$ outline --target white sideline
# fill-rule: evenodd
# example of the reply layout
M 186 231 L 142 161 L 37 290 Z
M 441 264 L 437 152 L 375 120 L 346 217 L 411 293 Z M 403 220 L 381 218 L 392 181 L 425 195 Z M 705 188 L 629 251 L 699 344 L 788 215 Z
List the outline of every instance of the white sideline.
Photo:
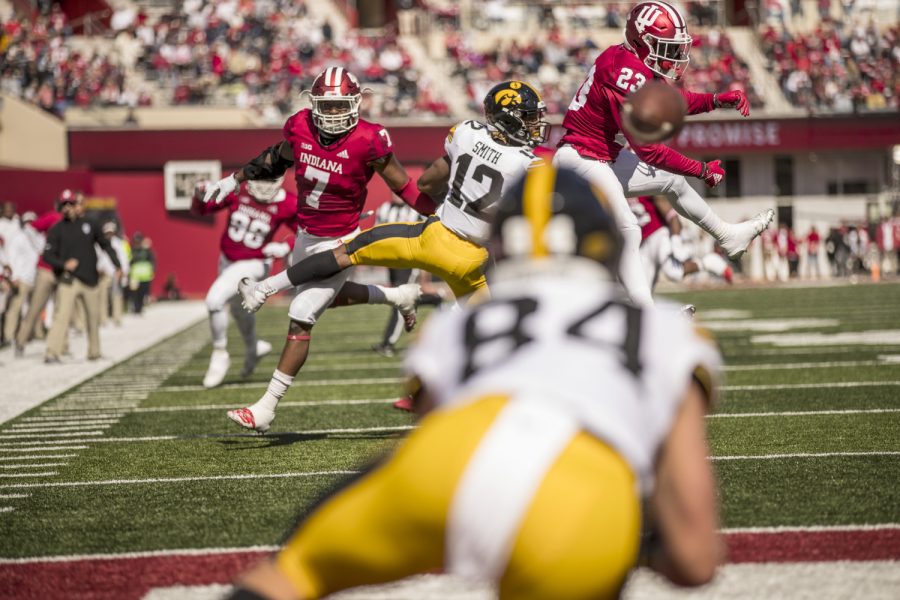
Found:
M 769 390 L 804 389 L 832 388 L 875 387 L 890 386 L 888 387 L 900 386 L 900 381 L 893 380 L 891 381 L 864 381 L 842 382 L 828 382 L 796 384 L 745 385 L 723 386 L 719 389 L 723 391 L 746 391 Z
M 7 421 L 85 381 L 207 317 L 207 309 L 202 301 L 184 301 L 180 302 L 165 302 L 150 305 L 142 316 L 125 315 L 122 327 L 105 327 L 101 329 L 101 348 L 105 358 L 95 361 L 87 361 L 84 356 L 86 341 L 84 337 L 73 337 L 69 343 L 76 357 L 61 364 L 48 366 L 43 363 L 44 342 L 33 342 L 27 345 L 24 358 L 15 358 L 12 347 L 0 352 L 0 367 L 3 371 L 3 400 L 0 404 L 0 424 Z
M 725 418 L 744 418 L 767 417 L 819 416 L 840 415 L 875 414 L 890 413 L 900 412 L 900 408 L 893 408 L 889 409 L 862 409 L 828 410 L 798 411 L 770 412 L 740 413 L 719 413 L 706 416 L 710 419 Z
M 778 533 L 799 532 L 803 533 L 810 532 L 816 533 L 829 532 L 866 531 L 875 531 L 900 529 L 900 523 L 881 523 L 879 524 L 859 524 L 824 526 L 820 525 L 804 526 L 784 526 L 762 527 L 728 528 L 720 530 L 722 534 L 755 534 Z
M 388 378 L 367 378 L 345 379 L 328 379 L 324 380 L 304 379 L 298 384 L 307 387 L 355 385 L 399 384 L 406 380 L 401 377 L 392 377 Z M 154 391 L 168 393 L 192 391 L 212 391 L 201 385 L 178 385 L 176 386 L 160 386 Z M 224 384 L 214 389 L 243 389 L 266 388 L 270 382 L 249 382 L 247 383 L 234 383 Z
M 53 482 L 29 484 L 0 484 L 0 489 L 42 488 L 55 487 L 77 487 L 115 485 L 150 484 L 234 480 L 275 479 L 298 478 L 329 476 L 356 475 L 361 471 L 339 470 L 333 471 L 296 472 L 269 474 L 251 474 L 208 476 L 165 478 L 137 479 L 128 480 L 124 479 L 116 480 L 61 482 Z M 58 473 L 48 473 L 45 475 L 55 475 Z
M 863 452 L 836 452 L 814 453 L 793 453 L 762 455 L 743 455 L 715 456 L 707 457 L 711 460 L 716 461 L 751 460 L 766 460 L 783 459 L 806 458 L 854 457 L 877 456 L 900 456 L 900 451 L 867 451 Z

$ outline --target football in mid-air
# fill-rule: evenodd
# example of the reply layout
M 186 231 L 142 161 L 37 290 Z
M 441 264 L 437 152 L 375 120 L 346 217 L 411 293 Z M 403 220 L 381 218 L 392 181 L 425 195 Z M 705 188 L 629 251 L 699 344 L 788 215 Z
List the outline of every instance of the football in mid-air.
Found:
M 683 127 L 686 110 L 686 103 L 680 92 L 674 87 L 659 81 L 651 81 L 627 97 L 622 110 L 622 123 L 628 134 L 637 141 L 643 143 L 653 143 L 660 142 L 675 135 Z

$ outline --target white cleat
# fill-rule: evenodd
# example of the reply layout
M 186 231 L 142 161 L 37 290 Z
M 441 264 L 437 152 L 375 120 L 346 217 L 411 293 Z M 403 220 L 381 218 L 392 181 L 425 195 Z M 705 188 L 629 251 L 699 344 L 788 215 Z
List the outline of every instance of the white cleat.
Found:
M 416 283 L 402 284 L 396 288 L 398 300 L 394 304 L 404 318 L 404 328 L 407 332 L 412 331 L 417 322 L 416 305 L 422 294 L 420 285 Z
M 228 418 L 243 428 L 253 430 L 264 434 L 270 427 L 274 419 L 274 412 L 270 411 L 265 411 L 258 409 L 251 408 L 240 408 L 226 412 Z
M 775 213 L 774 209 L 767 209 L 749 220 L 739 223 L 730 227 L 728 234 L 719 243 L 730 259 L 738 259 L 747 249 L 751 242 L 765 230 L 774 219 Z
M 238 285 L 238 292 L 241 297 L 241 302 L 244 309 L 249 313 L 255 313 L 263 306 L 268 298 L 278 291 L 265 285 L 265 282 L 255 282 L 247 277 L 241 279 Z
M 272 349 L 272 345 L 268 342 L 264 340 L 257 340 L 255 352 L 254 354 L 248 354 L 245 358 L 244 364 L 241 373 L 241 378 L 247 378 L 253 373 L 260 360 L 265 356 L 270 353 Z
M 227 350 L 221 349 L 214 349 L 211 356 L 209 366 L 202 383 L 205 388 L 213 388 L 221 385 L 230 367 L 231 361 Z

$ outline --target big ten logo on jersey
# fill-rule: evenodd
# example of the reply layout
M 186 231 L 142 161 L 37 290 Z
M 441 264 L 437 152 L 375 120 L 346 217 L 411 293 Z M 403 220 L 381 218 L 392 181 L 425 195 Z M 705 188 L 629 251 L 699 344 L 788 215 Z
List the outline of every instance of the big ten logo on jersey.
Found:
M 242 203 L 230 216 L 227 232 L 230 239 L 236 243 L 242 244 L 248 248 L 255 250 L 261 248 L 271 230 L 272 215 L 266 210 L 262 210 Z
M 545 323 L 548 319 L 536 319 L 540 308 L 539 300 L 531 297 L 491 300 L 475 308 L 466 320 L 464 327 L 464 339 L 466 358 L 461 379 L 466 380 L 481 369 L 499 365 L 513 357 L 518 350 L 541 338 L 549 339 L 564 334 L 565 339 L 602 349 L 613 349 L 620 357 L 622 366 L 635 377 L 640 375 L 642 368 L 640 360 L 639 346 L 641 335 L 642 312 L 640 308 L 616 299 L 607 299 L 585 311 L 572 315 L 564 322 L 567 326 L 563 332 L 549 330 L 536 325 L 536 320 Z

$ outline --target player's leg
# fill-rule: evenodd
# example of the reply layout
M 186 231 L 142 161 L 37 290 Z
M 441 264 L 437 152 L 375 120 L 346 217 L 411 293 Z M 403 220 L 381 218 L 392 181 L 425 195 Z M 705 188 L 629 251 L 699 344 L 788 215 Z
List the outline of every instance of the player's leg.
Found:
M 231 275 L 234 271 L 228 269 L 240 263 L 233 263 L 221 255 L 219 261 L 219 274 L 208 291 L 205 301 L 207 310 L 212 342 L 212 351 L 208 368 L 203 379 L 203 385 L 207 388 L 212 388 L 221 384 L 230 368 L 231 361 L 227 348 L 228 314 L 225 310 L 226 305 L 234 292 L 236 284 Z
M 45 358 L 45 362 L 52 363 L 58 363 L 67 343 L 68 332 L 77 297 L 77 293 L 74 282 L 60 283 L 57 288 L 53 320 L 48 335 Z
M 52 295 L 56 280 L 52 272 L 46 269 L 38 268 L 27 312 L 18 330 L 16 338 L 16 351 L 18 355 L 23 355 L 25 344 L 29 341 L 34 331 L 40 326 L 39 319 L 41 314 Z
M 266 391 L 258 401 L 249 407 L 228 411 L 227 416 L 243 427 L 263 432 L 268 430 L 275 416 L 275 412 L 278 402 L 283 398 L 308 357 L 312 329 L 322 314 L 333 302 L 350 274 L 350 270 L 345 270 L 327 279 L 310 283 L 300 287 L 299 292 L 292 301 L 289 310 L 290 323 L 287 337 L 278 365 L 271 378 Z
M 619 267 L 619 278 L 634 303 L 641 305 L 653 305 L 652 295 L 640 257 L 641 232 L 636 217 L 629 207 L 622 185 L 616 176 L 610 164 L 596 160 L 581 157 L 573 147 L 565 146 L 558 150 L 553 159 L 554 165 L 558 168 L 568 168 L 575 171 L 602 191 L 609 204 L 623 237 L 622 254 Z
M 756 237 L 765 230 L 774 218 L 774 211 L 769 209 L 746 221 L 734 224 L 722 220 L 705 201 L 688 183 L 684 176 L 674 174 L 646 165 L 632 152 L 623 149 L 612 167 L 627 196 L 663 194 L 668 198 L 678 213 L 695 223 L 720 243 L 730 257 L 739 257 Z
M 101 296 L 102 290 L 99 284 L 93 287 L 85 285 L 81 285 L 81 295 L 84 312 L 85 326 L 88 339 L 88 360 L 96 360 L 101 358 L 101 352 L 99 330 L 101 319 L 100 315 L 104 305 L 103 299 Z
M 391 310 L 382 338 L 381 342 L 372 346 L 373 350 L 384 356 L 390 357 L 395 354 L 395 344 L 398 342 L 404 328 L 402 316 L 399 310 Z M 392 286 L 396 287 L 406 284 L 414 283 L 418 274 L 418 270 L 414 269 L 389 269 L 389 279 Z

